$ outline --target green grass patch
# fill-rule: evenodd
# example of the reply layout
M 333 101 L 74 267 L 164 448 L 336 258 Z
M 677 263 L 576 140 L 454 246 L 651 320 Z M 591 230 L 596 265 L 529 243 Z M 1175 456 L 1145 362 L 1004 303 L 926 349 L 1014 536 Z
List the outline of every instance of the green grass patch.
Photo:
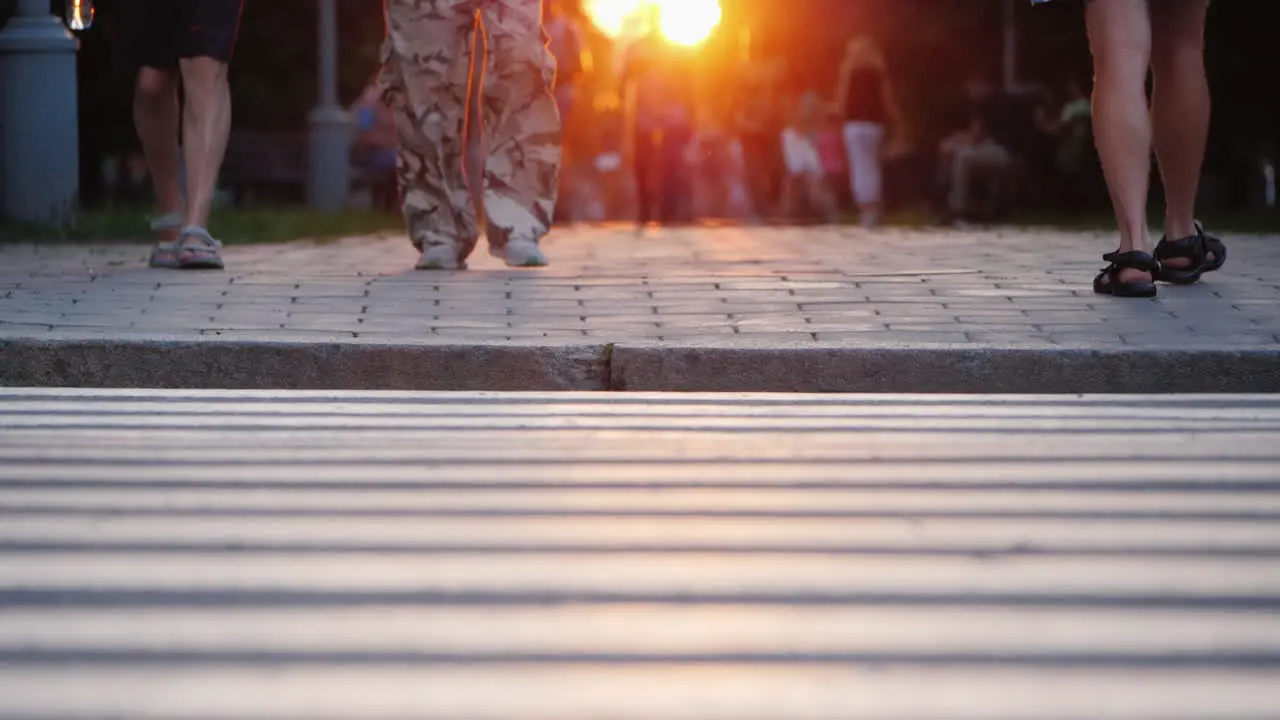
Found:
M 1258 209 L 1216 213 L 1205 213 L 1202 219 L 1210 233 L 1254 234 L 1280 234 L 1280 212 Z M 1037 226 L 1068 230 L 1097 231 L 1110 231 L 1116 228 L 1115 216 L 1108 211 L 1093 211 L 1073 216 L 1027 213 L 1018 215 L 1011 219 L 1011 224 L 1022 226 Z M 1148 214 L 1148 224 L 1154 237 L 1162 232 L 1164 217 L 1161 211 L 1153 211 Z
M 1076 214 L 1022 211 L 996 223 L 1001 226 L 1032 227 L 1069 231 L 1113 231 L 1116 227 L 1115 217 L 1109 210 L 1092 210 Z M 1254 209 L 1221 213 L 1206 213 L 1202 219 L 1210 232 L 1238 234 L 1263 234 L 1280 235 L 1280 210 Z M 884 226 L 908 228 L 944 227 L 941 216 L 928 211 L 906 211 L 888 214 L 882 221 Z M 1149 214 L 1148 220 L 1153 236 L 1160 234 L 1164 220 L 1162 212 L 1153 209 Z M 857 216 L 851 216 L 845 219 L 849 224 L 857 224 Z
M 371 210 L 351 209 L 333 213 L 323 213 L 300 208 L 256 208 L 252 209 L 218 209 L 211 216 L 210 226 L 215 236 L 228 244 L 276 243 L 302 239 L 328 240 L 391 231 L 403 231 L 403 220 L 396 214 Z M 0 223 L 0 242 L 59 242 L 74 243 L 97 242 L 149 242 L 151 237 L 148 227 L 150 211 L 136 208 L 87 210 L 81 214 L 74 227 L 58 229 L 4 221 Z
M 215 236 L 229 244 L 279 243 L 305 239 L 322 241 L 387 232 L 404 232 L 404 222 L 398 214 L 365 209 L 350 209 L 334 213 L 322 213 L 298 207 L 215 210 L 210 224 Z M 148 210 L 133 208 L 85 210 L 73 228 L 59 229 L 0 221 L 0 242 L 80 243 L 99 242 L 145 243 L 150 241 Z M 1113 216 L 1105 210 L 1095 210 L 1077 215 L 1022 212 L 998 224 L 1004 225 L 1087 231 L 1110 231 L 1116 226 Z M 1280 211 L 1256 210 L 1209 215 L 1206 221 L 1213 232 L 1253 234 L 1280 234 Z M 902 228 L 942 228 L 939 217 L 927 211 L 917 210 L 893 213 L 883 218 L 883 225 Z M 1150 218 L 1152 232 L 1158 234 L 1162 223 L 1160 213 L 1152 211 Z M 857 224 L 857 216 L 843 218 L 848 224 Z

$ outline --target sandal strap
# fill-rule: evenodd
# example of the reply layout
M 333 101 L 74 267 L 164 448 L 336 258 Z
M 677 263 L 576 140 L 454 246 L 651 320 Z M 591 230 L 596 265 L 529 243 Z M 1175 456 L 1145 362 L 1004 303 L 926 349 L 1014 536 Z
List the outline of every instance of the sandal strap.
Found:
M 1172 240 L 1163 238 L 1157 245 L 1155 251 L 1155 257 L 1162 261 L 1172 259 L 1190 259 L 1195 265 L 1203 262 L 1209 252 L 1205 236 L 1198 234 Z
M 175 243 L 175 247 L 180 250 L 189 249 L 198 242 L 197 248 L 205 249 L 218 249 L 222 248 L 222 243 L 218 240 L 212 237 L 210 233 L 204 228 L 186 227 L 181 230 Z
M 1211 253 L 1220 253 L 1224 245 L 1221 241 L 1206 234 L 1201 222 L 1195 221 L 1195 234 L 1176 239 L 1162 238 L 1155 248 L 1155 258 L 1159 261 L 1171 259 L 1189 259 L 1194 264 L 1202 264 Z
M 150 230 L 154 232 L 162 231 L 179 230 L 183 227 L 183 223 L 185 219 L 183 214 L 174 212 L 158 216 L 150 220 Z
M 1105 271 L 1124 269 L 1134 269 L 1149 272 L 1155 272 L 1159 270 L 1159 262 L 1150 254 L 1143 251 L 1131 251 L 1122 253 L 1117 251 L 1103 255 L 1103 260 L 1111 264 Z

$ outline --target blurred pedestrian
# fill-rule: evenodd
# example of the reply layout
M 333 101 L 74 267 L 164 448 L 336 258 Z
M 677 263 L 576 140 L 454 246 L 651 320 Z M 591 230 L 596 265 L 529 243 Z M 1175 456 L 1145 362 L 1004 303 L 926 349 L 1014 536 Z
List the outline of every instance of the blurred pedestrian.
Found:
M 787 175 L 783 195 L 783 211 L 785 216 L 794 217 L 800 197 L 804 197 L 806 206 L 819 212 L 825 221 L 834 223 L 837 218 L 837 209 L 834 198 L 826 183 L 826 172 L 818 143 L 825 113 L 825 105 L 820 97 L 810 92 L 801 96 L 794 118 L 781 133 L 781 144 Z
M 557 64 L 553 91 L 564 132 L 562 138 L 562 156 L 557 217 L 572 220 L 576 215 L 575 209 L 577 184 L 575 180 L 578 159 L 574 154 L 575 145 L 582 148 L 580 138 L 572 136 L 579 92 L 579 79 L 584 70 L 583 57 L 586 49 L 579 20 L 568 10 L 566 0 L 546 0 L 544 23 L 550 49 Z
M 745 64 L 741 74 L 734 103 L 734 132 L 742 146 L 750 199 L 755 212 L 762 219 L 768 219 L 778 209 L 780 184 L 783 179 L 785 170 L 778 138 L 785 120 L 785 114 L 781 107 L 783 62 L 776 60 L 755 60 Z
M 858 38 L 849 42 L 841 65 L 836 93 L 836 109 L 844 120 L 844 137 L 852 195 L 858 208 L 862 225 L 871 228 L 878 223 L 882 207 L 884 143 L 891 126 L 899 126 L 901 116 L 888 74 L 886 62 L 881 52 L 868 38 Z
M 372 198 L 374 208 L 391 210 L 396 208 L 398 197 L 396 170 L 398 147 L 398 139 L 395 115 L 382 99 L 382 92 L 375 82 L 369 85 L 351 109 L 355 125 L 354 148 L 354 161 L 367 177 Z
M 687 177 L 687 153 L 694 138 L 694 115 L 691 76 L 680 53 L 659 35 L 656 22 L 650 22 L 652 30 L 628 47 L 623 58 L 622 85 L 632 94 L 632 156 L 638 208 L 637 221 L 640 228 L 655 220 L 666 226 L 685 218 L 687 201 L 692 190 L 691 178 Z
M 815 136 L 815 143 L 823 170 L 824 184 L 831 196 L 837 215 L 843 207 L 847 206 L 852 193 L 849 187 L 848 158 L 843 135 L 843 123 L 840 115 L 827 108 L 823 115 L 818 131 Z
M 1010 104 L 988 77 L 978 72 L 965 82 L 965 112 L 957 128 L 940 142 L 938 153 L 940 183 L 946 194 L 946 216 L 951 223 L 961 224 L 980 216 L 975 190 L 984 183 L 1003 185 L 1012 177 L 1017 166 L 1010 129 Z

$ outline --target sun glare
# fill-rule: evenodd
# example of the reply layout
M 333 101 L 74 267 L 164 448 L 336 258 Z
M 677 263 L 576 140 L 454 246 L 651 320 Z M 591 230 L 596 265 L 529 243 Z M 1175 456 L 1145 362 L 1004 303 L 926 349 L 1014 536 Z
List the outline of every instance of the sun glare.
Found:
M 638 18 L 639 10 L 637 0 L 588 0 L 584 5 L 591 21 L 602 32 L 611 37 L 617 37 L 622 35 L 628 20 Z
M 604 33 L 612 37 L 617 37 L 645 31 L 647 19 L 651 13 L 656 13 L 660 32 L 670 42 L 681 45 L 694 46 L 706 40 L 720 23 L 722 13 L 719 0 L 588 0 L 585 4 L 589 19 Z

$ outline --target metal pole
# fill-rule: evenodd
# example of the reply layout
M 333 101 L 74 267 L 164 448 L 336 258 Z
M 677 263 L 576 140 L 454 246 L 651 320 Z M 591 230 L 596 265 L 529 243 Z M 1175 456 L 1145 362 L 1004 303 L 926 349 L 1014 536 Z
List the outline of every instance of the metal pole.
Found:
M 349 194 L 351 126 L 349 114 L 337 103 L 337 31 L 336 0 L 318 0 L 318 53 L 319 105 L 309 114 L 310 138 L 308 197 L 311 208 L 323 211 L 336 211 L 345 207 Z
M 0 32 L 0 217 L 63 228 L 73 225 L 78 205 L 79 182 L 79 139 L 76 58 L 79 43 L 50 11 L 49 0 L 19 0 L 15 13 Z
M 322 0 L 319 5 L 318 22 L 319 51 L 318 94 L 321 105 L 326 107 L 337 105 L 337 60 L 336 39 L 337 33 L 336 0 Z
M 1016 9 L 1015 0 L 1005 0 L 1004 9 L 1003 75 L 1003 85 L 1006 93 L 1012 93 L 1015 89 L 1017 78 L 1016 66 L 1017 62 L 1017 40 Z

